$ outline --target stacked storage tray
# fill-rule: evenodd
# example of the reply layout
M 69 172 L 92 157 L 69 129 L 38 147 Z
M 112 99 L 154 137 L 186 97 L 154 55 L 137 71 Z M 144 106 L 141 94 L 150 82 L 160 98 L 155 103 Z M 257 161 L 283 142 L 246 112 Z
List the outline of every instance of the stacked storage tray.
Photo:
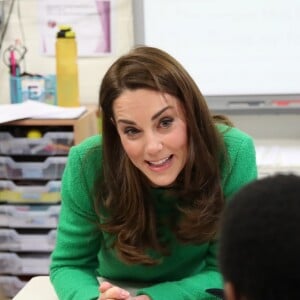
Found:
M 1 275 L 0 278 L 0 285 L 3 292 L 7 297 L 12 297 L 17 294 L 18 291 L 25 285 L 27 281 L 26 278 L 24 281 L 23 279 L 16 276 L 9 276 Z
M 74 133 L 67 131 L 42 131 L 38 128 L 38 134 L 33 138 L 26 134 L 27 128 L 16 128 L 8 130 L 0 128 L 0 286 L 5 292 L 8 297 L 13 297 L 25 284 L 32 276 L 49 274 L 50 255 L 54 248 L 56 237 L 56 230 L 60 208 L 60 201 L 61 177 L 67 161 L 68 152 L 74 141 Z M 36 129 L 28 128 L 30 132 L 36 133 Z
M 51 252 L 54 246 L 56 238 L 56 229 L 51 229 L 46 233 L 35 234 L 31 233 L 26 233 L 20 232 L 15 229 L 0 229 L 0 250 L 5 251 L 6 249 L 10 249 L 10 251 L 28 251 L 30 252 L 34 250 L 41 252 Z
M 66 163 L 67 157 L 48 157 L 45 161 L 41 162 L 17 162 L 10 157 L 0 157 L 0 178 L 8 179 L 13 180 L 36 179 L 41 180 L 54 180 L 61 177 Z
M 0 180 L 0 202 L 7 203 L 60 203 L 60 197 L 61 181 L 50 181 L 45 184 L 34 185 L 30 184 L 24 185 L 20 184 L 16 184 L 12 181 L 8 180 Z
M 47 132 L 40 138 L 14 137 L 9 131 L 0 132 L 0 155 L 43 155 L 47 156 L 52 155 L 67 155 L 70 147 L 73 143 L 74 135 L 72 132 Z
M 11 205 L 0 205 L 0 227 L 11 228 L 55 228 L 57 225 L 57 223 L 60 207 L 59 205 L 48 206 L 46 205 L 26 205 L 21 206 Z
M 44 275 L 48 274 L 49 264 L 49 259 L 50 261 L 49 255 L 45 254 L 19 254 L 7 252 L 0 252 L 0 265 L 1 273 L 9 274 L 14 275 L 26 275 L 39 274 Z

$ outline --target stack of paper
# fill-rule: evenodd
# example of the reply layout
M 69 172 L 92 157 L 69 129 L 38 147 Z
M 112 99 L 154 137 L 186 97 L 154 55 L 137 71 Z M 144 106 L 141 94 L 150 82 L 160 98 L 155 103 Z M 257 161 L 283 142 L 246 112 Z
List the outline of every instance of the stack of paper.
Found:
M 13 104 L 4 104 L 0 105 L 0 123 L 3 123 L 21 119 L 31 118 L 36 119 L 75 119 L 79 117 L 87 110 L 85 106 L 75 107 L 63 107 L 52 105 L 30 100 L 21 103 Z

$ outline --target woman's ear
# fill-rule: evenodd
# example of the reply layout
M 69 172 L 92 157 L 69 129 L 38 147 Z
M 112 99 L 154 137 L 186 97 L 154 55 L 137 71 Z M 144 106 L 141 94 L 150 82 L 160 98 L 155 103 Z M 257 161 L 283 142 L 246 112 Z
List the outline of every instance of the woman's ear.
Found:
M 224 286 L 224 290 L 225 298 L 227 300 L 241 300 L 237 293 L 235 288 L 232 282 L 225 282 Z

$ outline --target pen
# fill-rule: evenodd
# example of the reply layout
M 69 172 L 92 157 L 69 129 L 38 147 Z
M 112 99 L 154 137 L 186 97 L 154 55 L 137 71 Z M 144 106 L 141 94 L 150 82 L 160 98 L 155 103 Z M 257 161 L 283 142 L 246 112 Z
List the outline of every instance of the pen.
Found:
M 278 100 L 272 101 L 272 105 L 279 107 L 289 107 L 294 106 L 299 107 L 300 105 L 300 99 L 298 100 Z
M 12 48 L 9 53 L 9 57 L 10 69 L 10 73 L 12 76 L 16 76 L 17 72 L 16 73 L 17 69 L 17 65 L 14 51 Z

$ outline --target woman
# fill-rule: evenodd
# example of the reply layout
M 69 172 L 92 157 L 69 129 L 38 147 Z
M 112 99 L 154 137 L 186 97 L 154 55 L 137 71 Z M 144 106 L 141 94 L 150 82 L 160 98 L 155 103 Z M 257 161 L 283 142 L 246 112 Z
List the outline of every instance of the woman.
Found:
M 89 299 L 125 299 L 148 300 L 219 299 L 211 295 L 211 290 L 222 287 L 222 279 L 217 267 L 216 256 L 216 237 L 220 216 L 226 199 L 257 176 L 254 145 L 251 137 L 231 126 L 229 121 L 223 116 L 212 116 L 196 84 L 183 67 L 173 58 L 162 50 L 150 47 L 138 47 L 117 60 L 109 69 L 103 79 L 100 90 L 100 104 L 102 111 L 102 137 L 92 137 L 71 149 L 62 184 L 62 202 L 56 247 L 52 255 L 51 279 L 60 299 L 84 300 Z M 128 287 L 134 283 L 139 287 L 134 293 Z M 97 277 L 105 278 L 98 289 Z

